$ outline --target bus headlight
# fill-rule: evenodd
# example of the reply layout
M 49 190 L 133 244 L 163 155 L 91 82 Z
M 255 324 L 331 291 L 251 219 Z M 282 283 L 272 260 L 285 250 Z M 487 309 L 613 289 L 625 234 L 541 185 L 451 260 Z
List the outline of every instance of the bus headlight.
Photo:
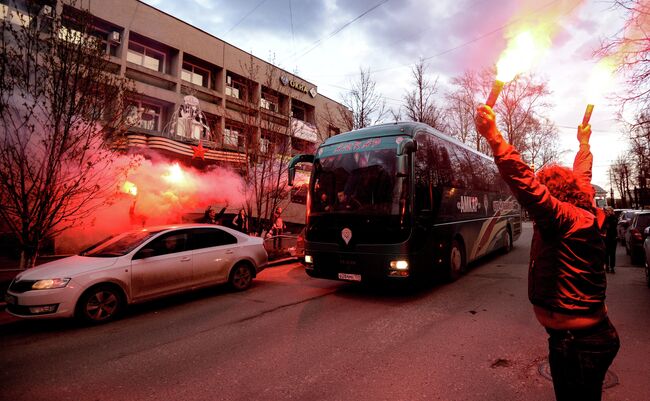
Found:
M 396 261 L 391 261 L 390 264 L 390 268 L 393 270 L 399 270 L 404 271 L 409 269 L 408 261 L 404 260 L 398 260 Z
M 388 273 L 389 277 L 399 277 L 404 278 L 409 277 L 409 266 L 408 261 L 404 260 L 394 260 L 390 262 L 390 268 Z
M 313 259 L 311 255 L 305 255 L 304 258 L 305 263 L 312 264 L 313 264 Z

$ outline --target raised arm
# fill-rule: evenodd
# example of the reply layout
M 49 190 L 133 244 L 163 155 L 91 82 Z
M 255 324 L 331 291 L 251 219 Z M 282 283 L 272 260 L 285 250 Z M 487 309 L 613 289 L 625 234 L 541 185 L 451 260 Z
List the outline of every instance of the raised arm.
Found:
M 477 109 L 476 126 L 477 130 L 488 142 L 493 152 L 495 160 L 501 176 L 510 188 L 513 194 L 522 206 L 527 209 L 533 219 L 538 223 L 558 227 L 572 223 L 573 219 L 571 214 L 566 212 L 566 208 L 561 208 L 561 202 L 550 194 L 548 188 L 539 182 L 530 166 L 523 162 L 519 153 L 514 147 L 506 142 L 496 125 L 495 114 L 489 106 L 482 105 Z
M 593 156 L 590 150 L 589 142 L 591 134 L 591 126 L 588 124 L 578 126 L 577 136 L 580 146 L 574 160 L 573 169 L 574 173 L 578 180 L 582 190 L 589 194 L 593 200 L 595 196 L 595 192 L 591 183 L 592 175 Z

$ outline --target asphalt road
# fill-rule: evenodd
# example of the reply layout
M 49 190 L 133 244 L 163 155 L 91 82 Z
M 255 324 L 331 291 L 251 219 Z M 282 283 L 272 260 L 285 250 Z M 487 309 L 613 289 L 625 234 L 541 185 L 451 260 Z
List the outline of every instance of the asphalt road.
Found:
M 546 358 L 546 334 L 534 319 L 526 294 L 526 275 L 530 235 L 528 227 L 510 254 L 484 260 L 459 281 L 410 292 L 388 288 L 375 288 L 308 278 L 299 264 L 282 265 L 264 270 L 247 293 L 232 293 L 221 287 L 134 307 L 122 320 L 98 327 L 81 327 L 70 321 L 43 322 L 19 321 L 3 316 L 0 321 L 0 400 L 427 400 L 464 401 L 553 400 L 552 384 L 537 371 Z M 603 401 L 638 401 L 650 399 L 650 340 L 650 289 L 646 287 L 642 268 L 629 266 L 629 260 L 619 248 L 620 268 L 609 277 L 608 302 L 611 317 L 622 338 L 622 348 L 611 369 L 620 383 L 605 390 Z

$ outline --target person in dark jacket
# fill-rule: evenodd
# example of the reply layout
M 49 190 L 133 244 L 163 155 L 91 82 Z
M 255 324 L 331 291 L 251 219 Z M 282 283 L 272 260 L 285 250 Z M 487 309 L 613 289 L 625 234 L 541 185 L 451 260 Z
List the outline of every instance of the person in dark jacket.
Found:
M 606 264 L 605 262 L 606 271 L 613 274 L 615 273 L 615 260 L 617 244 L 617 219 L 613 209 L 608 206 L 605 210 L 606 217 L 605 220 L 605 233 L 606 255 Z
M 227 205 L 226 205 L 218 213 L 210 206 L 205 210 L 203 218 L 201 219 L 201 223 L 210 224 L 221 224 L 221 222 L 220 221 L 226 211 Z
M 528 279 L 528 293 L 536 318 L 549 334 L 549 362 L 557 401 L 601 400 L 602 384 L 606 373 L 620 346 L 618 335 L 608 317 L 605 303 L 606 275 L 604 270 L 605 246 L 601 233 L 605 213 L 595 207 L 593 188 L 590 183 L 593 158 L 588 144 L 592 128 L 588 125 L 578 127 L 579 151 L 574 162 L 573 170 L 557 165 L 546 167 L 537 174 L 524 162 L 516 149 L 505 141 L 497 128 L 494 113 L 489 106 L 482 105 L 477 109 L 476 129 L 489 143 L 500 174 L 522 206 L 529 212 L 534 224 Z
M 248 234 L 249 230 L 248 223 L 248 217 L 246 213 L 244 208 L 241 208 L 239 212 L 233 219 L 232 224 L 235 229 L 243 233 Z

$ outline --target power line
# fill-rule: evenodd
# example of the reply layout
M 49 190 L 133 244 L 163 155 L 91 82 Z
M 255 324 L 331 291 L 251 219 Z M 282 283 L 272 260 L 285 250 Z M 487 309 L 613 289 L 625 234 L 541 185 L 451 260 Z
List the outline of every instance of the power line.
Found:
M 453 47 L 444 50 L 440 52 L 422 59 L 424 61 L 439 57 L 479 41 L 500 31 L 530 16 L 535 14 L 559 1 L 560 0 L 553 0 L 532 11 L 528 15 L 517 18 L 510 21 L 509 22 L 479 36 Z M 383 72 L 385 71 L 407 67 L 415 65 L 413 62 L 408 64 L 401 64 L 397 66 L 381 68 L 369 71 L 369 73 Z M 346 74 L 338 74 L 334 75 L 330 74 L 316 75 L 317 76 L 327 76 L 331 77 L 342 76 L 351 76 L 357 73 L 348 73 Z M 573 8 L 577 7 L 577 3 Z M 422 32 L 426 31 L 426 29 L 421 31 Z
M 337 34 L 347 27 L 363 17 L 390 0 L 383 0 L 353 19 L 349 21 L 340 27 L 338 28 L 325 38 L 321 38 L 312 44 L 312 47 L 304 52 L 299 56 L 294 59 L 297 60 L 304 56 L 319 46 L 324 42 Z M 295 56 L 295 52 L 294 54 L 291 56 Z
M 288 0 L 289 10 L 290 17 L 290 21 L 292 40 L 292 47 L 295 47 L 295 41 L 294 26 L 293 21 L 292 4 L 292 0 Z
M 261 0 L 256 6 L 247 13 L 236 23 L 227 31 L 222 35 L 225 36 L 233 30 L 240 24 L 249 16 L 258 9 L 261 5 L 267 1 L 268 0 Z

